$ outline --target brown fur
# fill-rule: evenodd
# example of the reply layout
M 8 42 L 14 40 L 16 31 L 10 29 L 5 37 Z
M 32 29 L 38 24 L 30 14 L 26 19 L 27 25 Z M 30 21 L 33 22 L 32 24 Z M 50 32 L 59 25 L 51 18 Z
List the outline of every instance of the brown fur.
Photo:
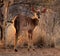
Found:
M 14 26 L 16 30 L 16 35 L 14 45 L 14 49 L 16 49 L 17 41 L 18 37 L 20 34 L 22 30 L 26 30 L 27 28 L 29 41 L 28 46 L 29 49 L 30 45 L 30 40 L 32 40 L 33 31 L 36 26 L 38 23 L 38 19 L 35 18 L 33 19 L 29 17 L 21 15 L 17 15 L 17 17 L 16 17 L 14 22 Z M 32 43 L 31 42 L 31 44 L 32 44 Z

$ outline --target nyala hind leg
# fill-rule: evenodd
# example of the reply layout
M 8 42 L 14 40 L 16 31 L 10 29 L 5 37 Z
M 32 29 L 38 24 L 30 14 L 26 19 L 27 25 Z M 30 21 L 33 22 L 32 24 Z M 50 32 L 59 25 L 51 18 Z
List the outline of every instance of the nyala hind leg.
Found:
M 14 41 L 14 51 L 17 52 L 17 41 L 18 35 L 16 34 Z

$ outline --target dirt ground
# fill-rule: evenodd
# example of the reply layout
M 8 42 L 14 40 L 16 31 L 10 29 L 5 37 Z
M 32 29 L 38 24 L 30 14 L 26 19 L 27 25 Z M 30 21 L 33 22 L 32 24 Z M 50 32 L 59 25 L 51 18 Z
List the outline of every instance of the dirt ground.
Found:
M 27 48 L 21 48 L 17 50 L 19 51 L 18 52 L 14 52 L 13 49 L 0 49 L 0 56 L 60 56 L 60 49 L 52 48 L 36 48 L 34 52 L 32 49 L 29 51 L 28 52 Z

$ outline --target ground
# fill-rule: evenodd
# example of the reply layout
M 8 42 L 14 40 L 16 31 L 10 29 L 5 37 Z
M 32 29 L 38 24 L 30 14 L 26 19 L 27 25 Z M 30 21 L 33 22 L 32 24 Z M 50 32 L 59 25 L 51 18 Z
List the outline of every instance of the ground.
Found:
M 60 56 L 60 49 L 52 48 L 36 48 L 36 50 L 34 52 L 32 49 L 29 51 L 28 52 L 27 48 L 21 48 L 17 50 L 19 51 L 18 52 L 14 52 L 13 49 L 0 49 L 0 56 Z

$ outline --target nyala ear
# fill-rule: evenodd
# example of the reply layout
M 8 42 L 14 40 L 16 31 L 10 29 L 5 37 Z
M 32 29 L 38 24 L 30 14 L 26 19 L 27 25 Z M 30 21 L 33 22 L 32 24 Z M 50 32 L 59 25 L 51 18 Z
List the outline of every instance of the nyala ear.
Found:
M 45 13 L 47 9 L 45 7 L 41 12 L 41 13 Z
M 36 12 L 36 11 L 34 7 L 31 7 L 32 12 Z

